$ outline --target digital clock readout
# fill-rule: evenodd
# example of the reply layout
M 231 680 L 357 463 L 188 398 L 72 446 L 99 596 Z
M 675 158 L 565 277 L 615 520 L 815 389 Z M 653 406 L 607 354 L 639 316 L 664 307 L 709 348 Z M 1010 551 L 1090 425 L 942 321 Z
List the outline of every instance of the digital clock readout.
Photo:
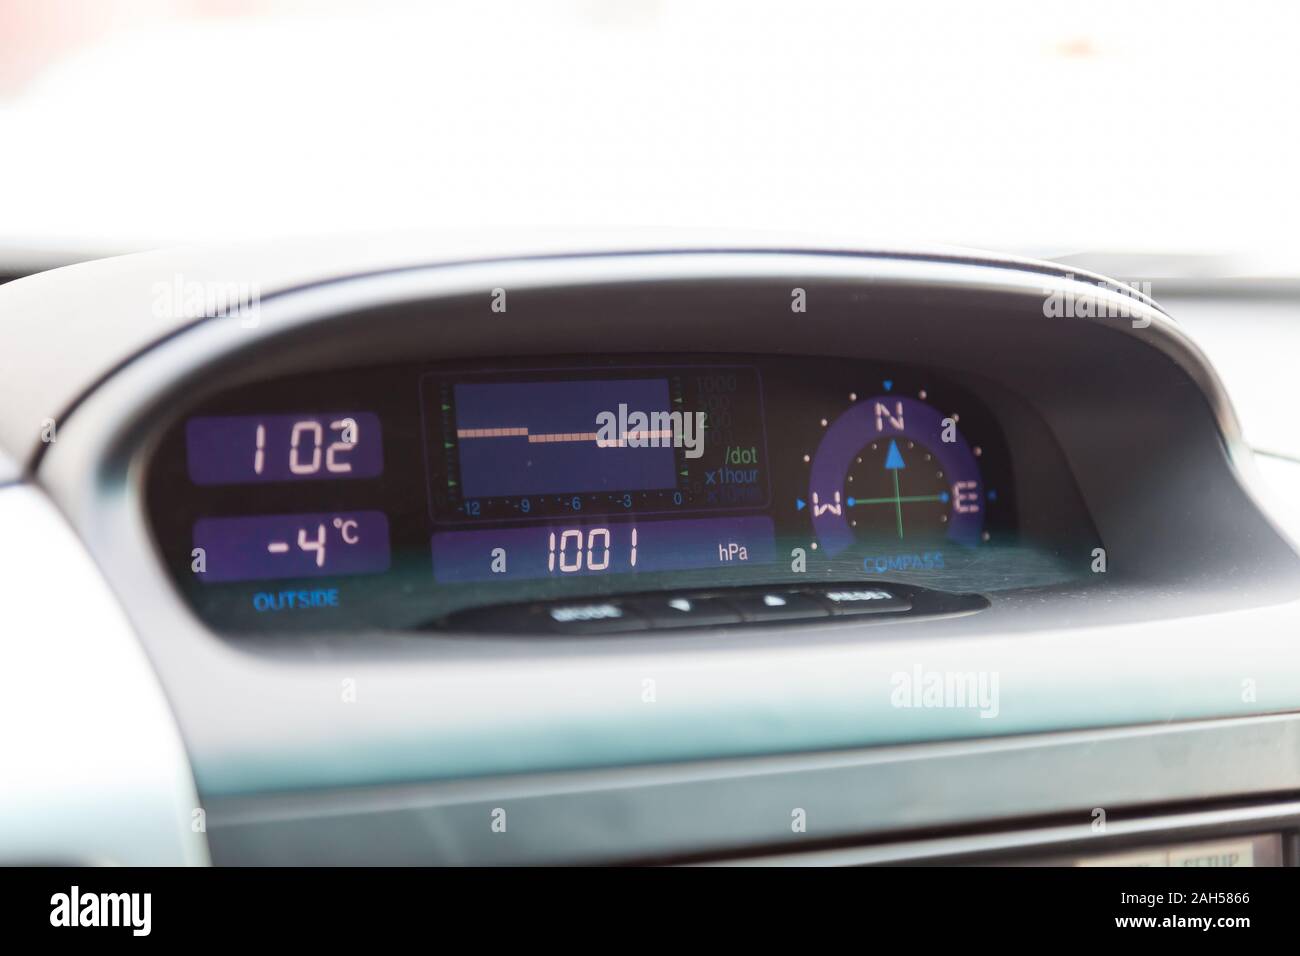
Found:
M 382 440 L 378 416 L 364 411 L 326 414 L 197 417 L 186 423 L 186 441 L 189 476 L 196 484 L 205 485 L 376 477 L 383 472 Z

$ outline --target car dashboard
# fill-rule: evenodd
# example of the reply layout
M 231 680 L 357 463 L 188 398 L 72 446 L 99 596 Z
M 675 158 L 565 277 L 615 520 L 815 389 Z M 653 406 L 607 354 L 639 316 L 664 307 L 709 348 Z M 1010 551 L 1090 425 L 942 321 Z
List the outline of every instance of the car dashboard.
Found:
M 177 831 L 160 855 L 216 863 L 1051 862 L 1232 854 L 1266 865 L 1297 863 L 1300 679 L 1292 650 L 1300 558 L 1257 474 L 1224 390 L 1203 354 L 1156 303 L 1133 288 L 1045 263 L 957 251 L 606 245 L 440 253 L 414 241 L 395 247 L 173 251 L 62 269 L 0 287 L 0 306 L 30 333 L 10 355 L 0 444 L 15 464 L 0 503 L 66 529 L 32 534 L 82 552 L 83 589 L 60 583 L 137 650 L 132 674 L 170 729 L 131 821 Z M 66 323 L 67 359 L 58 375 L 38 372 L 39 330 L 53 318 Z M 37 608 L 51 592 L 31 585 L 31 634 L 87 608 Z M 13 581 L 36 574 L 30 555 L 11 554 Z M 189 291 L 236 289 L 218 310 Z

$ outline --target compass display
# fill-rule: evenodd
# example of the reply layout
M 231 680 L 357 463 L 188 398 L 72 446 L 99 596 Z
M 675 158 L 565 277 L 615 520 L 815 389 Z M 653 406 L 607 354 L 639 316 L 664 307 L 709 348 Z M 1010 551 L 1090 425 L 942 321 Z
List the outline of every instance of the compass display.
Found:
M 888 548 L 947 541 L 971 547 L 980 544 L 984 525 L 984 485 L 976 452 L 958 430 L 958 417 L 943 413 L 920 399 L 884 393 L 858 401 L 828 425 L 811 464 L 808 502 L 817 539 L 828 555 L 835 555 L 857 544 Z

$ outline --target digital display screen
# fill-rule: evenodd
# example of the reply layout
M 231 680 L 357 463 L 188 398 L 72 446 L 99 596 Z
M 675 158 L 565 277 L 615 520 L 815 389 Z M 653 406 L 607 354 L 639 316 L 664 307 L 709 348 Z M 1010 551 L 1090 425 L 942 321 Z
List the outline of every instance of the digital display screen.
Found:
M 239 388 L 203 403 L 165 434 L 148 472 L 150 519 L 177 581 L 207 621 L 230 630 L 420 627 L 478 606 L 637 592 L 814 582 L 896 582 L 969 593 L 1067 580 L 1063 553 L 1084 554 L 1096 541 L 1084 517 L 1074 538 L 1027 544 L 1021 537 L 1014 471 L 1000 422 L 975 392 L 932 372 L 827 358 L 688 356 L 516 360 L 477 365 L 410 363 L 302 374 Z M 1071 525 L 1072 481 L 1064 464 L 1042 453 L 1034 477 L 1052 487 L 1049 521 Z
M 626 492 L 671 489 L 677 484 L 671 430 L 644 425 L 638 430 L 623 423 L 621 429 L 616 415 L 601 419 L 607 410 L 628 409 L 670 411 L 667 379 L 607 381 L 457 384 L 453 387 L 461 487 L 467 499 L 606 491 Z M 613 427 L 601 424 L 613 418 Z
M 377 477 L 383 471 L 382 440 L 378 416 L 367 412 L 340 412 L 326 415 L 296 414 L 196 417 L 186 423 L 187 462 L 190 479 L 200 485 Z
M 708 568 L 770 565 L 775 555 L 775 526 L 769 515 L 676 519 L 666 515 L 751 509 L 768 501 L 768 466 L 760 375 L 749 366 L 670 367 L 583 372 L 567 369 L 540 369 L 524 382 L 514 373 L 425 377 L 422 393 L 429 430 L 426 439 L 441 467 L 431 474 L 431 510 L 437 523 L 462 527 L 432 535 L 433 571 L 438 584 L 679 572 Z
M 430 466 L 430 512 L 435 522 L 472 524 L 495 520 L 540 520 L 548 517 L 670 514 L 763 507 L 769 500 L 769 470 L 761 377 L 754 366 L 714 366 L 702 367 L 626 368 L 592 372 L 570 369 L 538 369 L 523 382 L 515 372 L 425 376 L 421 390 Z
M 297 514 L 226 518 L 203 518 L 194 523 L 194 546 L 202 551 L 203 559 L 196 573 L 201 580 L 216 582 L 364 574 L 386 571 L 390 564 L 389 530 L 386 516 L 381 512 L 361 511 L 346 513 Z
M 436 580 L 442 584 L 569 575 L 619 574 L 686 570 L 734 565 L 767 565 L 773 561 L 775 543 L 773 521 L 765 516 L 568 525 L 549 525 L 441 532 L 433 534 L 433 567 Z

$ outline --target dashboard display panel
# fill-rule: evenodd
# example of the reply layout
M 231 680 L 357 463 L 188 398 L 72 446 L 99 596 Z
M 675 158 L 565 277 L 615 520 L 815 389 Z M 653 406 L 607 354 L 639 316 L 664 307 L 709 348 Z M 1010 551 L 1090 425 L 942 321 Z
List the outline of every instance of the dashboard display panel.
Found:
M 1000 422 L 972 387 L 920 370 L 821 358 L 678 356 L 669 358 L 541 359 L 336 369 L 245 386 L 203 402 L 168 431 L 156 451 L 148 476 L 148 509 L 162 551 L 182 591 L 205 619 L 223 631 L 427 627 L 464 608 L 606 594 L 818 581 L 902 581 L 940 589 L 982 591 L 1062 581 L 1069 541 L 1027 540 L 1022 533 L 1013 459 Z

